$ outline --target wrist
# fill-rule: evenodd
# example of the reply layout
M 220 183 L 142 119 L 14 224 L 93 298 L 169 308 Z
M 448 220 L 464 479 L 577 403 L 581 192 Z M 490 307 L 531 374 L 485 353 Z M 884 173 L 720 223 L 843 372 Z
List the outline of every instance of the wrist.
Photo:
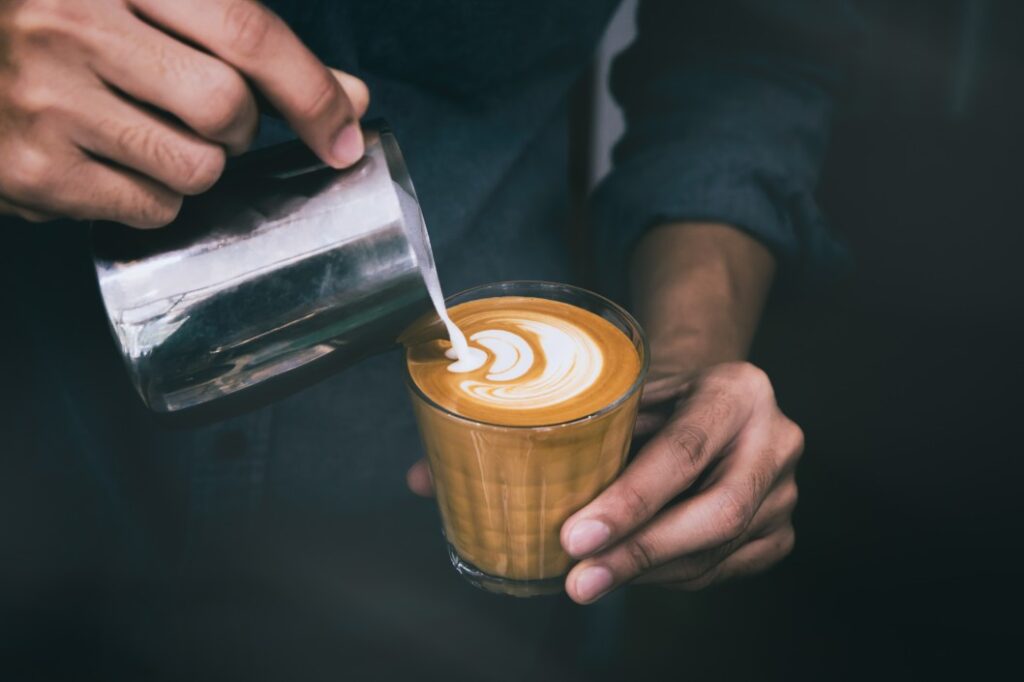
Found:
M 652 374 L 695 372 L 712 364 L 745 359 L 776 269 L 774 259 L 765 247 L 741 231 L 725 225 L 702 223 L 674 223 L 651 230 L 638 245 L 630 260 L 630 281 L 633 306 L 646 330 L 651 350 Z

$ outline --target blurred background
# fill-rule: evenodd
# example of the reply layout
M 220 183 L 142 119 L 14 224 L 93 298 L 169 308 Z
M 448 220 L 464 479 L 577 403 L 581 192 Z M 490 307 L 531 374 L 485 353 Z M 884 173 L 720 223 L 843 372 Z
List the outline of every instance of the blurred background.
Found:
M 859 2 L 867 22 L 866 40 L 840 106 L 819 197 L 833 229 L 846 240 L 856 260 L 855 274 L 839 291 L 772 303 L 753 356 L 773 377 L 783 410 L 806 429 L 808 447 L 801 466 L 796 551 L 784 564 L 763 577 L 697 595 L 636 588 L 628 593 L 627 658 L 636 665 L 695 679 L 992 679 L 1020 666 L 1014 658 L 1020 637 L 1023 449 L 1021 443 L 1024 328 L 1024 219 L 1020 203 L 1024 184 L 1024 4 L 1008 1 L 883 1 Z
M 867 36 L 840 104 L 819 197 L 833 229 L 848 243 L 857 267 L 839 289 L 772 301 L 753 356 L 773 376 L 782 409 L 806 430 L 795 553 L 769 574 L 694 595 L 640 587 L 620 592 L 587 627 L 589 670 L 561 660 L 557 651 L 541 667 L 554 679 L 816 680 L 993 678 L 1017 667 L 1013 658 L 1019 638 L 1022 455 L 1019 439 L 1024 337 L 1024 285 L 1022 213 L 1024 140 L 1024 4 L 1008 0 L 862 1 Z M 213 676 L 231 661 L 260 653 L 238 648 L 261 615 L 294 612 L 307 626 L 279 644 L 281 651 L 330 653 L 338 624 L 320 604 L 297 603 L 295 593 L 262 594 L 252 605 L 252 620 L 227 620 L 218 612 L 218 601 L 246 595 L 229 573 L 205 595 L 210 613 L 185 631 L 167 628 L 176 593 L 154 605 L 88 558 L 102 554 L 82 519 L 94 502 L 74 484 L 74 472 L 39 471 L 43 464 L 7 457 L 0 467 L 0 679 L 29 679 L 43 661 L 55 679 L 79 679 L 76 670 L 107 671 L 125 679 L 187 679 L 148 668 L 152 660 L 172 661 L 183 645 Z M 372 561 L 352 561 L 345 575 L 305 575 L 334 589 L 322 598 L 361 609 L 366 618 L 350 626 L 380 646 L 365 652 L 366 668 L 351 679 L 373 679 L 374 659 L 402 668 L 395 651 L 408 652 L 408 679 L 415 679 L 417 655 L 451 660 L 453 679 L 479 679 L 471 671 L 484 669 L 494 651 L 481 644 L 468 649 L 461 637 L 514 642 L 517 630 L 534 627 L 529 612 L 513 605 L 502 627 L 489 630 L 468 621 L 455 633 L 403 632 L 401 608 L 436 608 L 415 585 L 398 585 L 393 605 L 363 604 L 358 585 L 371 575 L 386 581 L 389 562 L 422 562 L 424 580 L 455 580 L 437 543 L 431 553 L 415 559 L 398 547 Z M 630 40 L 635 0 L 626 1 L 616 16 L 595 65 L 593 87 L 581 86 L 578 112 L 589 185 L 607 171 L 609 148 L 621 130 L 621 117 L 601 86 L 611 57 Z M 0 366 L 7 387 L 2 399 L 7 442 L 17 442 L 19 405 L 46 397 L 19 389 L 31 383 L 18 356 L 18 330 L 9 330 Z M 392 518 L 371 518 L 354 523 L 369 536 L 386 538 Z M 420 503 L 424 537 L 437 537 L 430 501 Z M 274 661 L 298 679 L 308 679 L 303 660 Z M 280 566 L 262 556 L 270 570 L 286 571 L 284 547 L 302 545 L 302 537 L 282 541 Z M 51 545 L 19 528 L 48 527 L 60 542 Z M 544 622 L 551 632 L 579 626 L 577 622 Z M 491 597 L 465 590 L 468 608 Z

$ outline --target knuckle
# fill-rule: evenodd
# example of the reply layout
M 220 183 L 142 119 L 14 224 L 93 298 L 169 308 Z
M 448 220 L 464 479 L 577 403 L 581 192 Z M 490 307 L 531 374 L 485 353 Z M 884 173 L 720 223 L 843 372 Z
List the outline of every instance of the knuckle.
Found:
M 193 151 L 186 148 L 181 141 L 167 136 L 160 128 L 146 124 L 140 125 L 125 125 L 106 121 L 105 127 L 116 128 L 115 144 L 131 156 L 149 159 L 161 168 L 167 169 L 170 178 L 167 183 L 186 194 L 198 194 L 210 188 L 221 175 L 226 161 L 223 150 L 218 147 L 204 145 L 201 150 Z
M 209 103 L 204 113 L 199 116 L 200 133 L 209 138 L 214 139 L 222 138 L 242 124 L 249 93 L 242 79 L 225 79 L 223 83 L 211 89 Z
M 620 494 L 617 496 L 618 518 L 625 516 L 628 524 L 635 524 L 649 517 L 652 511 L 651 506 L 645 495 L 634 486 L 630 484 L 623 484 L 620 490 Z
M 348 96 L 356 117 L 362 117 L 366 112 L 369 106 L 370 100 L 370 93 L 368 87 L 365 82 L 359 79 L 353 78 L 353 83 L 345 89 Z
M 226 67 L 211 78 L 206 99 L 208 104 L 198 118 L 201 133 L 208 137 L 219 138 L 243 124 L 243 120 L 251 95 L 248 87 L 240 76 L 228 67 Z M 250 127 L 255 133 L 255 116 Z
M 753 392 L 757 394 L 769 393 L 773 393 L 772 385 L 770 379 L 764 370 L 749 362 L 744 362 L 739 364 L 738 370 L 738 375 L 745 390 Z
M 8 89 L 6 98 L 15 110 L 23 114 L 38 115 L 50 110 L 56 106 L 60 100 L 50 86 L 44 82 L 19 77 Z
M 745 361 L 729 362 L 722 366 L 720 370 L 713 373 L 708 379 L 710 383 L 720 386 L 722 391 L 730 395 L 740 394 L 747 395 L 760 395 L 766 390 L 772 392 L 771 382 L 766 372 L 752 363 Z
M 687 481 L 693 478 L 695 474 L 701 470 L 703 463 L 707 458 L 709 453 L 709 433 L 702 427 L 695 424 L 681 424 L 673 426 L 668 442 L 668 449 L 679 479 Z
M 232 0 L 226 8 L 224 18 L 224 26 L 228 47 L 238 55 L 244 58 L 252 57 L 260 53 L 265 47 L 265 42 L 273 28 L 274 18 L 268 11 L 250 0 Z
M 778 470 L 774 463 L 774 457 L 767 458 L 767 463 L 755 467 L 750 471 L 749 478 L 749 498 L 756 501 L 761 500 L 777 481 L 778 477 Z M 755 510 L 757 509 L 751 509 L 751 516 Z
M 733 488 L 723 488 L 717 495 L 715 513 L 717 534 L 723 541 L 731 541 L 740 537 L 746 529 L 753 514 L 753 504 L 748 496 Z
M 63 5 L 70 5 L 76 3 L 63 3 L 56 0 L 32 0 L 20 3 L 12 17 L 12 26 L 19 33 L 25 35 L 34 35 L 49 32 L 58 22 L 58 18 L 68 9 Z
M 648 571 L 656 565 L 657 552 L 649 538 L 641 537 L 637 537 L 625 542 L 624 549 L 626 554 L 632 571 L 637 574 L 643 573 Z
M 731 406 L 738 398 L 742 398 L 744 402 L 754 399 L 762 399 L 767 396 L 774 398 L 774 393 L 771 382 L 766 372 L 750 362 L 728 362 L 711 370 L 703 377 L 704 390 L 707 395 L 717 396 L 719 401 Z
M 53 180 L 53 166 L 45 154 L 38 150 L 25 147 L 12 154 L 6 169 L 6 184 L 9 192 L 15 199 L 32 199 L 44 195 L 52 188 Z
M 199 153 L 190 155 L 184 155 L 182 179 L 180 189 L 186 194 L 198 194 L 204 192 L 214 185 L 221 175 L 227 162 L 224 151 L 218 147 L 208 147 Z
M 311 88 L 308 96 L 298 105 L 296 113 L 304 120 L 316 120 L 338 108 L 340 104 L 345 103 L 345 109 L 349 109 L 348 103 L 341 96 L 343 92 L 340 85 L 328 72 L 323 71 Z M 352 113 L 347 111 L 346 115 Z
M 94 26 L 94 17 L 92 3 L 67 2 L 60 0 L 29 0 L 18 4 L 12 18 L 12 28 L 16 33 L 29 39 L 42 41 L 47 44 L 54 39 L 71 39 L 81 44 L 81 40 Z
M 176 195 L 172 197 L 159 197 L 147 196 L 141 199 L 133 211 L 134 217 L 130 224 L 135 227 L 147 229 L 162 227 L 172 222 L 177 216 L 181 208 L 183 200 L 181 196 Z
M 224 100 L 215 99 L 204 113 L 200 115 L 197 124 L 197 131 L 207 139 L 218 140 L 226 137 L 227 133 L 235 128 L 241 117 L 241 110 L 233 106 Z
M 145 155 L 159 155 L 160 151 L 149 126 L 131 125 L 126 125 L 118 121 L 108 120 L 100 124 L 100 128 L 114 131 L 114 142 L 119 149 L 130 152 L 139 152 Z

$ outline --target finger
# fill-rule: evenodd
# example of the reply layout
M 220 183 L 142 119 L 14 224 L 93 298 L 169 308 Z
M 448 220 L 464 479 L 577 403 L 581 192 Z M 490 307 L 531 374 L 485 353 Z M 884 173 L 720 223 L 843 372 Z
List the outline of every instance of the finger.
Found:
M 72 138 L 79 146 L 95 156 L 112 161 L 153 179 L 179 194 L 192 195 L 204 192 L 215 183 L 223 171 L 226 160 L 223 148 L 130 103 L 111 92 L 99 88 L 85 97 L 76 129 L 72 131 Z
M 115 168 L 99 162 L 91 162 L 81 169 L 83 177 L 89 178 L 88 187 L 82 186 L 68 193 L 68 201 L 73 203 L 68 210 L 62 212 L 73 218 L 82 219 L 116 221 L 135 228 L 148 229 L 162 227 L 173 221 L 181 209 L 183 197 L 155 182 L 126 169 Z
M 434 497 L 434 489 L 431 474 L 426 459 L 420 459 L 411 467 L 407 473 L 407 483 L 411 491 L 423 497 Z
M 294 34 L 280 18 L 253 0 L 180 0 L 173 2 L 158 0 L 129 0 L 137 9 L 150 20 L 204 47 L 239 70 L 253 82 L 300 136 L 324 162 L 336 167 L 344 167 L 357 162 L 365 150 L 355 111 L 339 81 Z
M 171 222 L 180 210 L 183 197 L 160 184 L 126 169 L 117 168 L 83 156 L 77 161 L 68 163 L 60 174 L 53 174 L 44 181 L 34 182 L 22 188 L 24 197 L 19 199 L 18 203 L 32 210 L 58 215 L 76 220 L 111 220 L 142 229 L 159 227 Z
M 358 78 L 342 71 L 331 68 L 330 70 L 332 74 L 342 87 L 346 94 L 353 108 L 356 118 L 361 118 L 366 112 L 369 106 L 370 98 L 369 90 L 365 82 Z
M 632 581 L 638 583 L 668 583 L 694 580 L 714 569 L 736 551 L 750 542 L 766 537 L 791 524 L 792 513 L 797 501 L 797 488 L 794 480 L 790 476 L 769 494 L 751 522 L 747 531 L 734 540 L 714 548 L 681 556 L 640 574 Z
M 23 219 L 29 222 L 38 223 L 46 222 L 56 219 L 56 216 L 42 212 L 29 209 L 12 202 L 0 198 L 0 215 L 13 215 Z
M 768 536 L 752 541 L 737 551 L 712 570 L 695 579 L 668 584 L 665 586 L 686 591 L 694 591 L 735 578 L 762 572 L 780 561 L 791 553 L 795 545 L 795 533 L 792 526 L 787 526 Z
M 666 510 L 639 531 L 601 554 L 583 561 L 574 567 L 567 578 L 567 593 L 581 603 L 587 603 L 620 585 L 635 579 L 643 581 L 693 579 L 713 569 L 727 557 L 750 540 L 789 522 L 791 512 L 796 503 L 796 482 L 789 478 L 764 497 L 764 501 L 747 521 L 735 524 L 738 530 L 701 530 L 708 523 L 699 521 L 699 515 L 705 513 L 697 503 L 698 497 Z M 593 593 L 594 586 L 603 587 L 601 593 Z M 757 498 L 759 491 L 753 490 L 749 494 Z M 722 484 L 736 485 L 727 478 Z M 602 578 L 600 583 L 594 576 Z
M 645 383 L 641 397 L 641 409 L 650 407 L 670 400 L 674 402 L 686 397 L 693 384 L 689 377 L 681 377 L 677 374 L 651 378 Z
M 587 506 L 569 518 L 562 528 L 561 543 L 570 555 L 579 558 L 590 554 L 626 536 L 648 520 L 669 501 L 690 486 L 700 474 L 730 443 L 750 414 L 749 403 L 732 398 L 726 391 L 712 385 L 698 390 L 677 411 L 667 425 L 642 448 L 620 477 Z
M 185 44 L 129 14 L 109 49 L 95 63 L 96 72 L 104 81 L 137 100 L 145 102 L 178 118 L 189 128 L 208 140 L 224 145 L 231 154 L 240 154 L 248 148 L 257 130 L 259 115 L 255 99 L 244 79 L 236 70 L 219 59 Z

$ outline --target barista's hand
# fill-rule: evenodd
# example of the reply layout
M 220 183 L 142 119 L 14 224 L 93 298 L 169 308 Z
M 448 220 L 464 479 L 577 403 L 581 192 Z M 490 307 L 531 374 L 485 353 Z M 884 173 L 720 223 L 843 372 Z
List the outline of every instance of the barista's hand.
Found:
M 770 381 L 763 371 L 746 362 L 718 364 L 694 376 L 675 374 L 651 377 L 644 390 L 635 435 L 654 434 L 622 473 L 602 494 L 566 521 L 561 532 L 562 545 L 571 556 L 583 560 L 567 575 L 566 592 L 578 603 L 590 603 L 625 582 L 656 583 L 688 590 L 700 589 L 718 581 L 763 570 L 789 554 L 795 541 L 791 518 L 798 497 L 794 469 L 803 449 L 803 432 L 778 409 Z M 420 460 L 408 471 L 407 482 L 413 491 L 424 496 L 434 493 L 426 461 Z
M 252 88 L 262 93 L 320 158 L 336 168 L 350 165 L 362 157 L 363 141 L 358 122 L 368 103 L 367 88 L 358 78 L 330 70 L 319 62 L 279 18 L 252 0 L 0 0 L 0 189 L 0 212 L 40 221 L 53 217 L 115 220 L 137 227 L 157 227 L 173 220 L 184 196 L 206 191 L 222 173 L 226 154 L 242 153 L 250 143 L 258 126 L 258 111 Z
M 619 478 L 587 506 L 568 519 L 562 528 L 561 541 L 568 554 L 581 560 L 566 577 L 566 592 L 578 603 L 589 603 L 629 580 L 694 590 L 728 578 L 763 570 L 788 554 L 795 543 L 791 517 L 798 495 L 793 469 L 803 449 L 802 430 L 779 411 L 770 381 L 763 371 L 746 362 L 718 364 L 696 375 L 655 376 L 645 385 L 636 434 L 655 433 Z

